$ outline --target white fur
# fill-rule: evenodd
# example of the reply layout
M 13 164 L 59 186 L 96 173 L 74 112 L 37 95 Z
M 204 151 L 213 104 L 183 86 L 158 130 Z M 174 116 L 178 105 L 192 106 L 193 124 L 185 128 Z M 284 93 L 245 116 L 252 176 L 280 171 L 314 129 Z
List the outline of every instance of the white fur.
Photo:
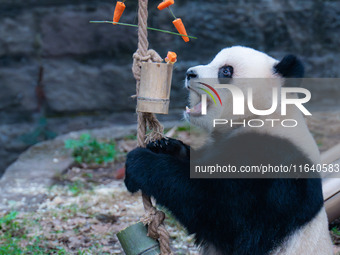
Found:
M 308 224 L 299 230 L 294 233 L 289 239 L 285 241 L 281 247 L 269 254 L 272 255 L 329 255 L 333 254 L 333 248 L 332 250 L 331 240 L 328 229 L 328 225 L 323 223 L 327 222 L 327 217 L 326 212 L 323 207 L 316 217 Z

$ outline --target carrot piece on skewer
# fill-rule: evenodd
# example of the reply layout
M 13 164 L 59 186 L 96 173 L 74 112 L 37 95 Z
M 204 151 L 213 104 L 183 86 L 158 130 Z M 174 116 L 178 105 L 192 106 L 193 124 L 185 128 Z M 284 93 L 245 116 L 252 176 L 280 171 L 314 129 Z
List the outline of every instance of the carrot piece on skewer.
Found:
M 120 19 L 126 7 L 124 3 L 120 1 L 117 1 L 116 6 L 114 12 L 113 22 L 119 22 Z M 115 23 L 112 24 L 116 25 Z
M 162 10 L 174 4 L 174 0 L 167 0 L 163 1 L 163 2 L 159 4 L 157 8 L 160 10 Z
M 179 18 L 178 18 L 174 20 L 173 23 L 179 33 L 183 35 L 187 35 L 187 33 L 184 25 L 181 19 Z M 185 42 L 189 42 L 189 37 L 183 36 L 182 37 Z
M 177 62 L 177 54 L 174 52 L 169 51 L 166 58 L 165 59 L 166 62 L 168 63 L 175 64 L 173 63 Z

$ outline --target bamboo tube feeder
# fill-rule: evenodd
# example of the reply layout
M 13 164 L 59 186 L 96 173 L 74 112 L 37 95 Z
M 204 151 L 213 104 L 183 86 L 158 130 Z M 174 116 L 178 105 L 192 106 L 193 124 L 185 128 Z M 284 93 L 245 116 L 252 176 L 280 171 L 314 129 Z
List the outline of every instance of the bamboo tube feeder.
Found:
M 127 255 L 160 255 L 159 242 L 147 236 L 147 227 L 142 224 L 144 223 L 139 222 L 117 233 L 117 236 L 122 247 Z
M 170 99 L 171 82 L 172 80 L 173 64 L 169 63 L 155 63 L 143 62 L 142 64 L 139 97 L 138 95 L 137 102 L 137 111 L 142 112 L 154 113 L 163 114 L 168 114 Z

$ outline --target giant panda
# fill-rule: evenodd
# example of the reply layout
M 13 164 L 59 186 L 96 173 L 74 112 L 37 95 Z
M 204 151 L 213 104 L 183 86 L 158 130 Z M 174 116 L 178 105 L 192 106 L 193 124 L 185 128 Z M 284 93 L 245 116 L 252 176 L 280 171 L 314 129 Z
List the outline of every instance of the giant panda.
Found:
M 146 148 L 137 148 L 127 155 L 125 185 L 132 194 L 140 190 L 147 195 L 154 197 L 158 204 L 168 208 L 190 233 L 195 235 L 197 245 L 201 245 L 201 254 L 266 255 L 326 255 L 333 254 L 326 213 L 323 205 L 322 186 L 319 178 L 307 179 L 190 179 L 190 147 L 178 140 L 166 138 L 159 141 L 148 144 Z M 296 56 L 289 55 L 279 61 L 263 53 L 247 47 L 235 46 L 221 50 L 211 63 L 190 68 L 187 72 L 185 86 L 189 91 L 189 106 L 183 115 L 193 124 L 208 131 L 212 139 L 221 139 L 225 148 L 216 153 L 222 153 L 226 160 L 236 165 L 250 165 L 269 161 L 281 164 L 311 164 L 320 162 L 319 152 L 300 111 L 293 107 L 288 109 L 286 118 L 299 120 L 299 125 L 289 129 L 280 126 L 256 129 L 243 126 L 226 128 L 222 131 L 211 129 L 211 119 L 235 119 L 230 110 L 232 101 L 228 92 L 219 93 L 224 106 L 208 103 L 207 115 L 200 115 L 201 92 L 192 89 L 190 83 L 193 79 L 208 78 L 216 79 L 227 78 L 235 81 L 239 78 L 269 78 L 276 81 L 269 86 L 284 87 L 286 77 L 302 77 L 304 70 L 302 63 Z M 267 109 L 271 104 L 269 88 L 264 85 L 253 88 L 254 101 L 259 109 Z M 281 119 L 282 115 L 275 111 L 271 118 Z M 250 112 L 246 112 L 244 118 L 252 117 Z M 208 150 L 211 143 L 208 143 L 203 147 Z

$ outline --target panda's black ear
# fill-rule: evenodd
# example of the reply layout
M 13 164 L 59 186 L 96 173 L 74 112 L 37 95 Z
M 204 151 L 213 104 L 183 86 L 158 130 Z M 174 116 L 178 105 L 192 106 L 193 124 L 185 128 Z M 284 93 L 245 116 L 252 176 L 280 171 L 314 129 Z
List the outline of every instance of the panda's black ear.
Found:
M 274 66 L 274 71 L 282 76 L 282 77 L 287 78 L 303 78 L 304 76 L 304 67 L 302 63 L 296 56 L 292 55 L 286 55 L 280 62 Z

